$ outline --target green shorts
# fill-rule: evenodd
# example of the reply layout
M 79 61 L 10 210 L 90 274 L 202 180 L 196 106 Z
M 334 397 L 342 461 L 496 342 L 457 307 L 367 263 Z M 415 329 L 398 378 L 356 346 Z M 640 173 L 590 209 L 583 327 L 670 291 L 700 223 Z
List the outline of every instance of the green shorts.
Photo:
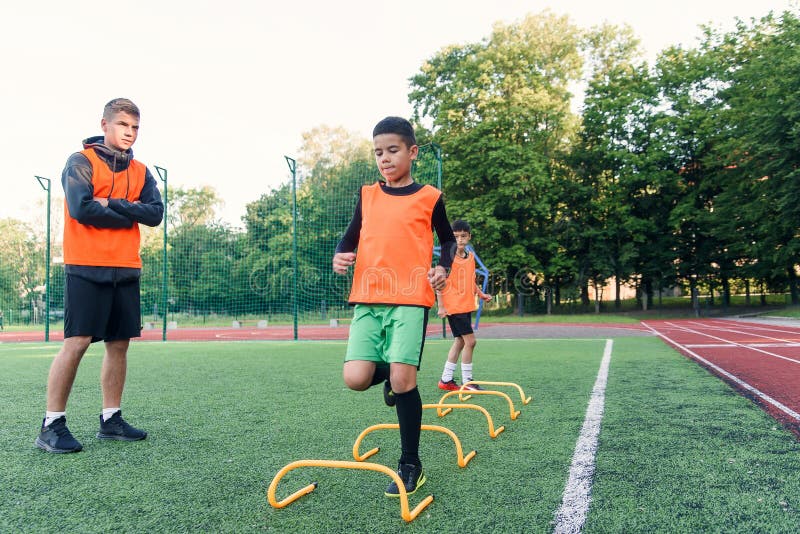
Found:
M 358 360 L 372 361 L 378 363 L 401 363 L 415 366 L 419 369 L 424 345 L 428 316 L 428 309 L 423 307 L 356 304 L 354 308 L 354 314 L 351 323 L 345 361 Z

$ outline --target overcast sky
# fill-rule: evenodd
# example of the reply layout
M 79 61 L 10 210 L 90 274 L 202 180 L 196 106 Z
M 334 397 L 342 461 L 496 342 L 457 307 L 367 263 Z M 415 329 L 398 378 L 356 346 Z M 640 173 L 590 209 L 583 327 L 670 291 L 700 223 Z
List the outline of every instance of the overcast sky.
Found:
M 4 2 L 0 10 L 0 159 L 3 193 L 0 197 L 0 218 L 11 217 L 31 222 L 43 219 L 45 194 L 33 177 L 39 175 L 53 179 L 53 196 L 63 196 L 59 178 L 68 155 L 81 149 L 81 139 L 101 133 L 99 126 L 103 105 L 113 97 L 130 97 L 142 111 L 140 135 L 133 153 L 155 173 L 155 164 L 168 169 L 170 186 L 193 187 L 211 185 L 225 201 L 222 219 L 238 226 L 245 205 L 289 178 L 283 155 L 297 156 L 302 133 L 320 125 L 341 126 L 369 138 L 373 124 L 387 115 L 409 116 L 408 79 L 443 46 L 480 41 L 490 35 L 494 22 L 510 23 L 545 9 L 568 16 L 585 29 L 605 21 L 630 24 L 641 41 L 649 59 L 671 44 L 695 45 L 701 23 L 732 29 L 735 17 L 746 19 L 797 7 L 797 0 L 658 1 L 412 0 L 385 2 L 362 0 L 269 2 L 265 1 L 141 0 L 131 3 L 45 0 L 37 2 Z

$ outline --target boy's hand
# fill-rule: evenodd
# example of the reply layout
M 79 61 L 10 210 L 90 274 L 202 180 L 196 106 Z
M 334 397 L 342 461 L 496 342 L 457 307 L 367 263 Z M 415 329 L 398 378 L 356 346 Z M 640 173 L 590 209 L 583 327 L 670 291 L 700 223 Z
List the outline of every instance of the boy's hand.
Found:
M 445 268 L 441 266 L 437 265 L 437 266 L 429 270 L 428 275 L 429 282 L 433 289 L 437 291 L 444 289 L 446 284 L 447 274 Z
M 353 251 L 348 253 L 337 253 L 334 255 L 332 263 L 333 271 L 338 274 L 347 274 L 348 268 L 355 263 L 356 254 Z
M 93 197 L 93 200 L 99 203 L 104 207 L 108 207 L 108 199 L 103 197 Z
M 445 309 L 440 307 L 437 311 L 437 315 L 439 318 L 443 318 L 447 316 L 446 310 Z
M 492 300 L 492 296 L 490 294 L 482 293 L 481 293 L 480 297 L 483 301 L 488 302 Z

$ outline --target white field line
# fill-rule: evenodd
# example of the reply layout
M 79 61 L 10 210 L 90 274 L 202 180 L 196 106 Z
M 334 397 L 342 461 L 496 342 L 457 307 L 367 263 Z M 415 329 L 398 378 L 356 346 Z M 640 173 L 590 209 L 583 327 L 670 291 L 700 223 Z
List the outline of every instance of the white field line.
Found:
M 701 327 L 710 328 L 717 332 L 727 332 L 748 335 L 769 340 L 774 342 L 789 343 L 796 343 L 798 339 L 787 339 L 780 337 L 776 337 L 768 335 L 755 333 L 752 329 L 735 327 L 731 325 L 719 326 L 715 324 L 711 325 L 700 322 L 693 322 L 690 323 Z M 796 337 L 798 332 L 793 332 Z M 779 332 L 782 333 L 790 333 L 792 332 Z
M 800 347 L 800 343 L 745 343 L 743 344 L 749 347 L 766 348 L 795 348 Z M 699 343 L 701 344 L 688 344 L 684 346 L 695 348 L 723 348 L 738 347 L 738 345 L 731 343 L 711 343 L 705 344 Z
M 786 329 L 790 327 L 765 323 L 758 323 L 742 321 L 714 319 L 710 319 L 705 322 L 700 324 L 719 326 L 727 328 L 735 327 L 744 330 L 748 332 L 752 331 L 775 332 L 773 333 L 783 334 L 800 335 L 800 331 L 796 329 Z
M 525 342 L 538 341 L 542 342 L 551 341 L 566 341 L 570 342 L 574 341 L 593 342 L 598 342 L 603 338 L 544 338 L 546 337 L 538 338 L 512 338 L 490 337 L 480 337 L 479 340 L 510 342 Z M 432 338 L 428 337 L 425 342 L 444 341 L 452 344 L 452 338 L 442 339 L 444 338 Z
M 736 342 L 719 337 L 700 331 L 674 324 L 674 323 L 667 322 L 666 324 L 674 328 L 687 332 L 711 338 L 721 342 L 734 345 L 743 348 L 761 353 L 770 356 L 788 361 L 793 363 L 800 364 L 800 360 L 784 356 L 755 347 L 749 345 Z
M 796 412 L 770 396 L 764 393 L 718 366 L 712 363 L 694 352 L 685 346 L 678 343 L 667 336 L 659 332 L 643 322 L 642 324 L 656 335 L 689 354 L 693 358 L 730 380 L 742 388 L 750 392 L 764 401 L 770 404 L 796 420 L 800 421 L 800 413 Z
M 800 343 L 794 342 L 789 342 L 781 343 L 783 342 L 768 343 L 748 343 L 747 345 L 752 347 L 767 348 L 795 348 L 800 347 Z
M 49 345 L 43 344 L 33 344 L 25 342 L 15 342 L 0 342 L 0 345 L 4 345 L 3 352 L 18 351 L 31 351 L 48 350 L 51 355 L 56 353 L 60 347 L 60 343 L 56 342 Z
M 592 392 L 581 431 L 574 452 L 567 484 L 563 493 L 561 506 L 556 513 L 554 533 L 579 533 L 584 525 L 591 501 L 591 492 L 595 467 L 595 457 L 604 409 L 605 392 L 613 343 L 612 339 L 607 339 L 598 374 Z

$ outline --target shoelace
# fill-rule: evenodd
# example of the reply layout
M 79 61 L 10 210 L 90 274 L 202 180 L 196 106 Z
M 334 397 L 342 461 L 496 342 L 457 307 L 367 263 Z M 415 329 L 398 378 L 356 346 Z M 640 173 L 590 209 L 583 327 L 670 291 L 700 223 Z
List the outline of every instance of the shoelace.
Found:
M 50 427 L 53 432 L 55 432 L 58 437 L 62 437 L 66 435 L 70 435 L 70 433 L 66 425 L 61 424 L 63 425 L 52 426 Z
M 413 483 L 414 479 L 414 467 L 410 467 L 404 472 L 404 468 L 401 468 L 399 473 L 400 477 L 403 481 L 405 486 L 408 487 Z
M 123 430 L 124 432 L 128 432 L 132 427 L 124 420 L 120 420 L 120 422 L 118 423 Z
M 105 423 L 120 427 L 123 433 L 128 433 L 133 427 L 126 422 L 122 417 L 117 417 L 117 415 L 113 416 L 107 421 Z
M 105 420 L 105 424 L 109 425 L 120 426 L 124 427 L 127 424 L 125 420 L 115 414 L 115 415 L 110 418 L 106 421 Z

